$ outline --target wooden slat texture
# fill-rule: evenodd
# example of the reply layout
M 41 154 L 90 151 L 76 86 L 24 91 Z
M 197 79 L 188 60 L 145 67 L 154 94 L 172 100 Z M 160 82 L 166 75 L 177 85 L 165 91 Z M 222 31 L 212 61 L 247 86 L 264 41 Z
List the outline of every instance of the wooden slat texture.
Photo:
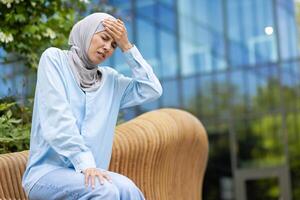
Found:
M 206 133 L 204 128 L 199 120 L 188 112 L 176 109 L 162 109 L 146 113 L 136 118 L 117 127 L 114 141 L 112 157 L 109 170 L 117 172 L 125 175 L 132 179 L 140 188 L 144 193 L 147 200 L 197 200 L 202 199 L 202 185 L 208 157 L 208 142 Z M 0 155 L 0 199 L 27 199 L 21 185 L 21 178 L 26 166 L 28 151 Z

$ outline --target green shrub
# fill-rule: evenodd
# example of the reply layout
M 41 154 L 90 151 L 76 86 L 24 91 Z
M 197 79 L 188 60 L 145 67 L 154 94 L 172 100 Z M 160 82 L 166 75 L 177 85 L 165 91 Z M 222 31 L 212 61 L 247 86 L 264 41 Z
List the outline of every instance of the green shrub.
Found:
M 31 122 L 31 106 L 24 106 L 15 102 L 3 101 L 3 99 L 0 103 L 0 154 L 25 150 L 29 149 L 30 134 Z

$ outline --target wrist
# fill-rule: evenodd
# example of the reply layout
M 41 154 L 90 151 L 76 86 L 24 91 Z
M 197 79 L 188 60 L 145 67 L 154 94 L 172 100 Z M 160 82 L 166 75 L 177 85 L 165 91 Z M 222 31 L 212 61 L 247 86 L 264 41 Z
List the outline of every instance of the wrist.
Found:
M 125 45 L 121 47 L 120 47 L 122 51 L 122 52 L 126 52 L 127 51 L 133 47 L 133 46 L 130 42 Z

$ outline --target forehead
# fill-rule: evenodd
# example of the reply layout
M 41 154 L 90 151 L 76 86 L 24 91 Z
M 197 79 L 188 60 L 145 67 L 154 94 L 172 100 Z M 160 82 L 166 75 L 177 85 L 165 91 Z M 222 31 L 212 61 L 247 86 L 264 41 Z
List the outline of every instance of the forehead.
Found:
M 97 33 L 96 34 L 100 35 L 101 37 L 101 35 L 106 36 L 110 38 L 111 39 L 112 39 L 111 35 L 105 30 L 104 30 L 102 31 L 101 31 Z

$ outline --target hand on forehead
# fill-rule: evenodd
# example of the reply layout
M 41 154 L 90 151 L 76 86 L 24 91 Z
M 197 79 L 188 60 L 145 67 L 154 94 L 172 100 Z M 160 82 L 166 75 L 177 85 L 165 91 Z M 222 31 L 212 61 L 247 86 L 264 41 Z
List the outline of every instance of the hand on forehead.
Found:
M 109 19 L 104 19 L 102 22 L 104 29 L 114 40 L 122 50 L 123 51 L 124 51 L 132 47 L 132 46 L 128 39 L 127 32 L 125 25 L 123 21 L 119 19 L 115 20 Z
M 104 28 L 109 34 L 114 35 L 114 33 L 118 34 L 122 34 L 126 29 L 124 23 L 119 19 L 115 20 L 107 18 L 102 21 L 102 26 L 103 24 Z

